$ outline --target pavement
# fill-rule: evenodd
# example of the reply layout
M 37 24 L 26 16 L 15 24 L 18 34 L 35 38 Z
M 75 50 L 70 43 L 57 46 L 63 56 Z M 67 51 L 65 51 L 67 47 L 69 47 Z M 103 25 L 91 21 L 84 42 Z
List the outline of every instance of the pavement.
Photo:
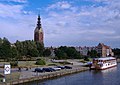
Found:
M 64 69 L 59 71 L 49 72 L 45 72 L 41 73 L 35 72 L 34 71 L 35 68 L 31 68 L 33 69 L 29 69 L 28 71 L 21 71 L 20 78 L 18 79 L 24 79 L 33 77 L 43 75 L 49 74 L 57 72 L 63 72 L 68 70 L 70 69 Z M 82 68 L 84 68 L 79 65 L 71 65 L 72 67 L 72 69 Z

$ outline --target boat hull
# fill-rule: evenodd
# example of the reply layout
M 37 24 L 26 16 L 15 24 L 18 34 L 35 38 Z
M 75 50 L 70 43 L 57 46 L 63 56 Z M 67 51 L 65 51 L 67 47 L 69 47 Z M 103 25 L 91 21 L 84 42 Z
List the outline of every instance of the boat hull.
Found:
M 114 67 L 118 66 L 116 65 L 118 64 L 114 65 L 102 68 L 103 67 L 95 67 L 93 66 L 89 69 L 96 70 L 103 70 L 108 69 Z

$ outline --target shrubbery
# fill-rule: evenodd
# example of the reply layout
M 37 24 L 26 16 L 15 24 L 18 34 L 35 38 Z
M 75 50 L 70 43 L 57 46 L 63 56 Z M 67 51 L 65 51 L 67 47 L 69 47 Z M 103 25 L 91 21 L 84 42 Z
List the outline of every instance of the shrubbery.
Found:
M 46 64 L 45 60 L 41 59 L 39 59 L 36 61 L 36 65 L 46 65 Z
M 89 59 L 86 55 L 84 58 L 84 61 L 89 61 Z

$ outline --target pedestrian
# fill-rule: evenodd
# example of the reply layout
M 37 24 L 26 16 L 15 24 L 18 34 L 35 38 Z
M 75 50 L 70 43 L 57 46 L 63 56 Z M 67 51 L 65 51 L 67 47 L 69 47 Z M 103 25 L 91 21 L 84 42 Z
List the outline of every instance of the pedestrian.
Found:
M 18 71 L 21 71 L 21 67 L 18 67 Z

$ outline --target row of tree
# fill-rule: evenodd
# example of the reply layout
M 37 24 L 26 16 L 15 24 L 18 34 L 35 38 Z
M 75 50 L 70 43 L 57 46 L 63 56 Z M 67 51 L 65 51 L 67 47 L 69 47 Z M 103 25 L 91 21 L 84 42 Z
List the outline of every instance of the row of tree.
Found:
M 23 55 L 24 56 L 28 58 L 31 57 L 46 56 L 50 56 L 51 52 L 50 49 L 44 49 L 44 46 L 38 42 L 36 42 L 32 40 L 33 41 L 29 40 L 23 41 L 21 42 L 17 40 L 16 43 L 12 44 L 11 44 L 7 38 L 6 38 L 1 39 L 0 37 L 0 58 L 3 59 L 12 60 L 16 59 L 14 60 L 18 59 L 22 59 Z
M 101 57 L 97 52 L 96 50 L 90 50 L 92 51 L 88 51 L 87 56 L 91 58 L 94 58 Z
M 7 38 L 6 38 L 1 39 L 0 37 L 0 57 L 1 59 L 14 60 L 18 59 L 19 60 L 23 58 L 23 56 L 27 58 L 42 56 L 50 56 L 51 54 L 51 49 L 49 49 L 51 48 L 45 49 L 43 45 L 38 42 L 32 41 L 34 40 L 29 40 L 23 41 L 21 42 L 17 40 L 16 42 L 17 43 L 11 44 Z M 62 46 L 58 48 L 55 48 L 54 50 L 55 58 L 58 59 L 76 59 L 83 58 L 83 56 L 73 47 Z M 87 57 L 92 57 L 90 58 L 99 57 L 99 53 L 98 55 L 97 51 L 93 50 L 89 51 L 88 52 Z M 116 56 L 120 58 L 120 49 L 116 48 L 117 49 L 113 49 L 113 51 L 115 55 Z
M 60 47 L 55 49 L 55 54 L 57 59 L 70 59 L 68 58 L 73 59 L 77 59 L 82 58 L 79 52 L 77 52 L 77 51 L 74 47 L 70 47 L 62 46 Z

